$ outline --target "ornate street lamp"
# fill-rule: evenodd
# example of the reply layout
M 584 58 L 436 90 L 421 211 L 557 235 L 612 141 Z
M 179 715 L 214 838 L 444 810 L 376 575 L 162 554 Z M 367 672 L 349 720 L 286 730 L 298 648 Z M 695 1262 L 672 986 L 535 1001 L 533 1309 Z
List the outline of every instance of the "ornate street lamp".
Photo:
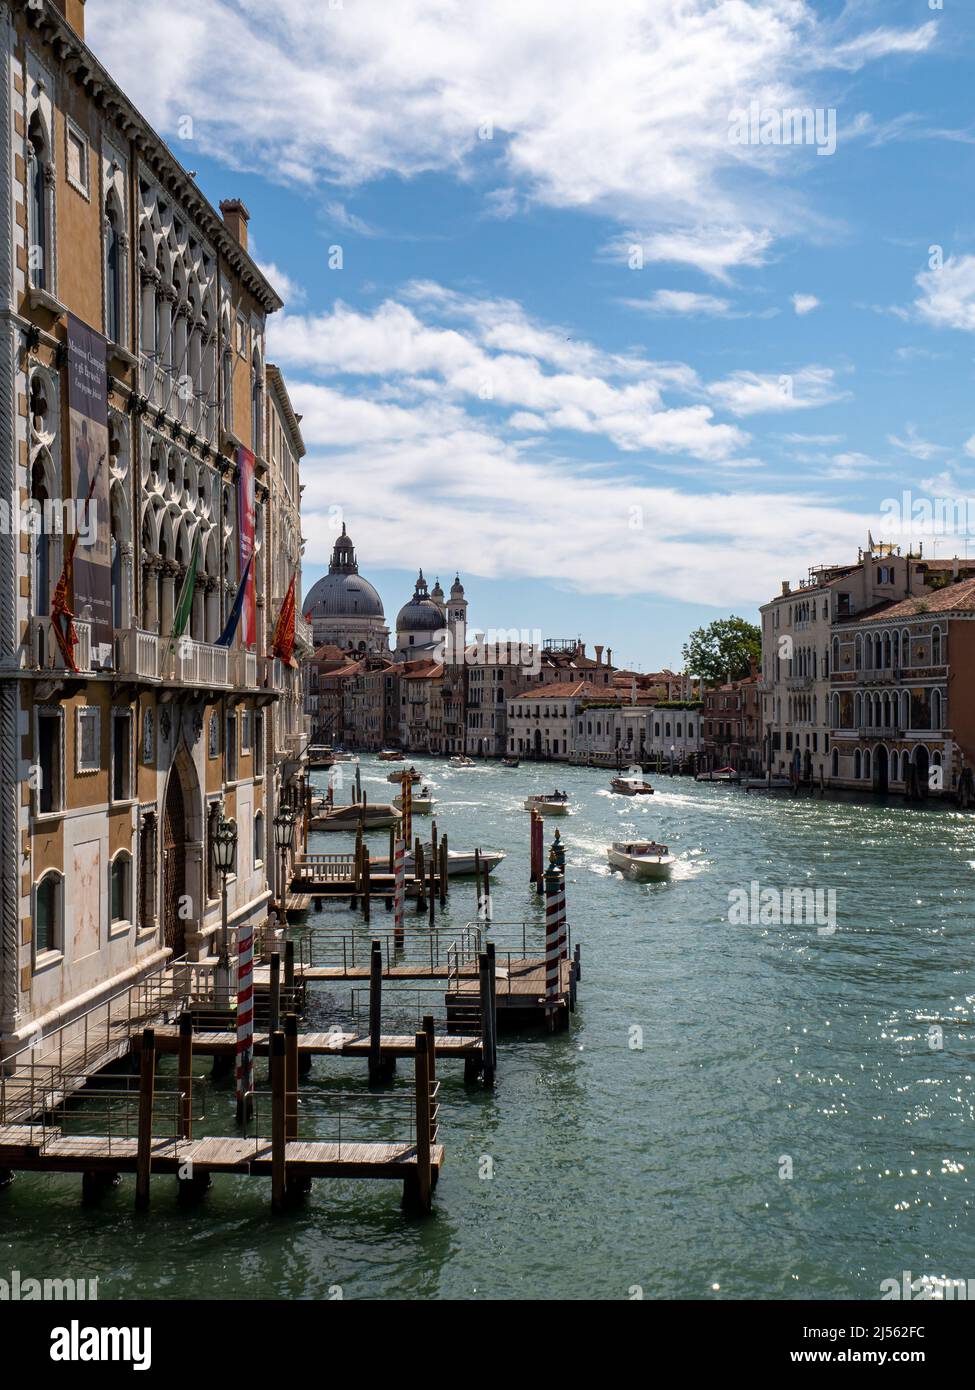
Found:
M 229 1005 L 230 989 L 230 958 L 228 920 L 227 878 L 235 869 L 238 837 L 237 823 L 222 816 L 213 834 L 212 850 L 215 864 L 221 876 L 221 890 L 222 910 L 217 972 L 217 991 L 225 1006 Z
M 282 931 L 286 929 L 287 895 L 287 855 L 293 844 L 297 813 L 287 805 L 282 805 L 273 822 L 275 839 L 279 854 L 280 871 L 279 878 L 279 924 Z

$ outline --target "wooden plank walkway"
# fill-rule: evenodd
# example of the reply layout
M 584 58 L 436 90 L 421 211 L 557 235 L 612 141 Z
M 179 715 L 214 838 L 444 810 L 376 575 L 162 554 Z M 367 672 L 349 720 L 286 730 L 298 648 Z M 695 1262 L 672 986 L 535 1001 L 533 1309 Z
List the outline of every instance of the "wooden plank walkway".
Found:
M 348 1057 L 369 1057 L 370 1041 L 368 1035 L 349 1032 L 320 1032 L 298 1034 L 298 1055 L 336 1055 Z M 483 1049 L 482 1038 L 474 1035 L 438 1035 L 435 1040 L 436 1059 L 480 1057 Z M 193 1033 L 193 1052 L 208 1055 L 233 1055 L 236 1050 L 236 1034 L 224 1031 L 200 1030 Z M 383 1035 L 380 1039 L 380 1050 L 385 1056 L 405 1058 L 414 1056 L 416 1051 L 415 1035 Z M 154 1031 L 157 1050 L 166 1053 L 178 1053 L 179 1029 L 171 1027 L 157 1027 Z M 267 1032 L 254 1032 L 254 1055 L 267 1055 L 270 1046 Z M 141 1045 L 141 1036 L 133 1037 L 133 1050 L 138 1051 Z
M 136 1138 L 84 1135 L 66 1135 L 49 1132 L 41 1144 L 38 1127 L 0 1127 L 0 1167 L 29 1171 L 90 1172 L 136 1172 L 139 1142 Z M 417 1167 L 416 1145 L 409 1143 L 290 1141 L 285 1144 L 285 1164 L 288 1177 L 365 1178 L 403 1180 L 409 1170 Z M 151 1172 L 174 1175 L 188 1169 L 196 1175 L 222 1173 L 270 1176 L 272 1169 L 271 1140 L 213 1136 L 195 1141 L 153 1137 L 150 1147 Z M 431 1168 L 436 1175 L 444 1161 L 444 1145 L 431 1145 Z

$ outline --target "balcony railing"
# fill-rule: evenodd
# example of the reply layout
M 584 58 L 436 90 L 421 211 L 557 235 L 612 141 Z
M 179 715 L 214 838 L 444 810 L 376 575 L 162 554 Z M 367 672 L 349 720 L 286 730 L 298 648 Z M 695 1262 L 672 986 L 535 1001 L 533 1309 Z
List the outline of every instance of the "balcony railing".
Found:
M 173 646 L 166 642 L 163 670 L 164 678 L 172 682 L 193 687 L 228 687 L 230 683 L 229 676 L 229 650 L 225 647 L 201 643 L 185 638 L 179 638 Z
M 63 671 L 67 668 L 55 635 L 51 618 L 47 616 L 35 616 L 32 629 L 31 652 L 32 664 L 35 669 Z M 77 670 L 82 673 L 90 673 L 92 669 L 91 623 L 77 618 L 74 623 L 77 641 L 74 651 L 74 659 Z
M 115 639 L 115 667 L 120 677 L 136 678 L 141 680 L 156 681 L 160 679 L 161 669 L 160 637 L 156 634 L 135 628 L 117 631 Z

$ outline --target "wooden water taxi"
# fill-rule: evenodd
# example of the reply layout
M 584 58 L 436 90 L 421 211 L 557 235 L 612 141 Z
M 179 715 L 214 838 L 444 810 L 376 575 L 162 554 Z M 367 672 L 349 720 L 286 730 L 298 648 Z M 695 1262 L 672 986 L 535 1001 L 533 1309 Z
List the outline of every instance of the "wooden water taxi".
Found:
M 543 815 L 564 815 L 569 813 L 569 798 L 567 793 L 555 791 L 553 793 L 529 796 L 523 804 L 526 811 L 536 810 Z
M 472 768 L 476 766 L 475 760 L 463 755 L 457 755 L 449 759 L 449 766 L 456 768 Z
M 386 762 L 405 761 L 405 754 L 400 751 L 387 749 L 379 752 L 377 756 L 378 760 Z
M 654 789 L 648 782 L 636 777 L 616 776 L 611 781 L 611 790 L 615 793 L 629 796 L 646 795 L 654 795 Z
M 518 768 L 520 765 L 520 761 L 518 758 L 506 757 L 502 759 L 502 766 L 508 768 Z
M 421 814 L 427 814 L 431 812 L 434 805 L 434 798 L 427 787 L 422 787 L 419 793 L 413 795 L 411 804 L 413 812 Z M 401 794 L 393 798 L 393 804 L 402 811 L 403 805 L 403 798 Z
M 416 771 L 415 767 L 411 766 L 408 770 L 391 772 L 387 776 L 387 781 L 391 783 L 402 784 L 404 778 L 408 777 L 411 784 L 415 784 L 421 782 L 421 775 Z
M 653 842 L 615 842 L 607 850 L 607 858 L 611 867 L 619 870 L 627 877 L 640 880 L 669 879 L 676 860 L 667 846 Z

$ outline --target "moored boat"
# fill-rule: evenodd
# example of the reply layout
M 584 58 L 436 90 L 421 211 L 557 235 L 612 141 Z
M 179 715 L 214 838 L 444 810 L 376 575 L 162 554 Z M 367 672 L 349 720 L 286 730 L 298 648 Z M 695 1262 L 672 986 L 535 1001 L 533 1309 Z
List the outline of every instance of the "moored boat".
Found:
M 474 851 L 462 851 L 448 849 L 448 878 L 474 876 L 476 863 Z M 506 858 L 505 852 L 482 850 L 479 854 L 479 861 L 482 874 L 486 869 L 489 874 Z M 371 860 L 371 867 L 377 872 L 388 871 L 388 856 Z M 415 868 L 414 855 L 412 851 L 404 856 L 405 870 L 408 875 L 413 873 Z M 425 870 L 429 870 L 431 846 L 428 842 L 423 846 Z
M 607 850 L 607 858 L 611 867 L 620 870 L 625 876 L 639 880 L 665 879 L 670 877 L 676 858 L 670 852 L 668 846 L 653 842 L 614 842 Z
M 394 805 L 379 803 L 352 803 L 339 806 L 327 807 L 315 811 L 310 819 L 309 829 L 323 831 L 356 830 L 361 824 L 364 829 L 376 829 L 383 828 L 399 823 L 402 814 Z
M 654 789 L 648 782 L 636 777 L 615 776 L 611 781 L 611 790 L 615 793 L 631 796 L 642 795 L 654 795 Z
M 714 771 L 698 773 L 694 779 L 698 782 L 713 782 L 736 783 L 741 779 L 738 771 L 731 767 L 725 767 Z
M 529 796 L 524 803 L 524 809 L 528 811 L 536 810 L 543 815 L 564 815 L 569 813 L 569 799 L 567 793 L 555 791 L 553 793 Z
M 421 776 L 412 765 L 408 770 L 397 771 L 387 774 L 387 782 L 401 784 L 405 776 L 413 784 L 421 782 Z

